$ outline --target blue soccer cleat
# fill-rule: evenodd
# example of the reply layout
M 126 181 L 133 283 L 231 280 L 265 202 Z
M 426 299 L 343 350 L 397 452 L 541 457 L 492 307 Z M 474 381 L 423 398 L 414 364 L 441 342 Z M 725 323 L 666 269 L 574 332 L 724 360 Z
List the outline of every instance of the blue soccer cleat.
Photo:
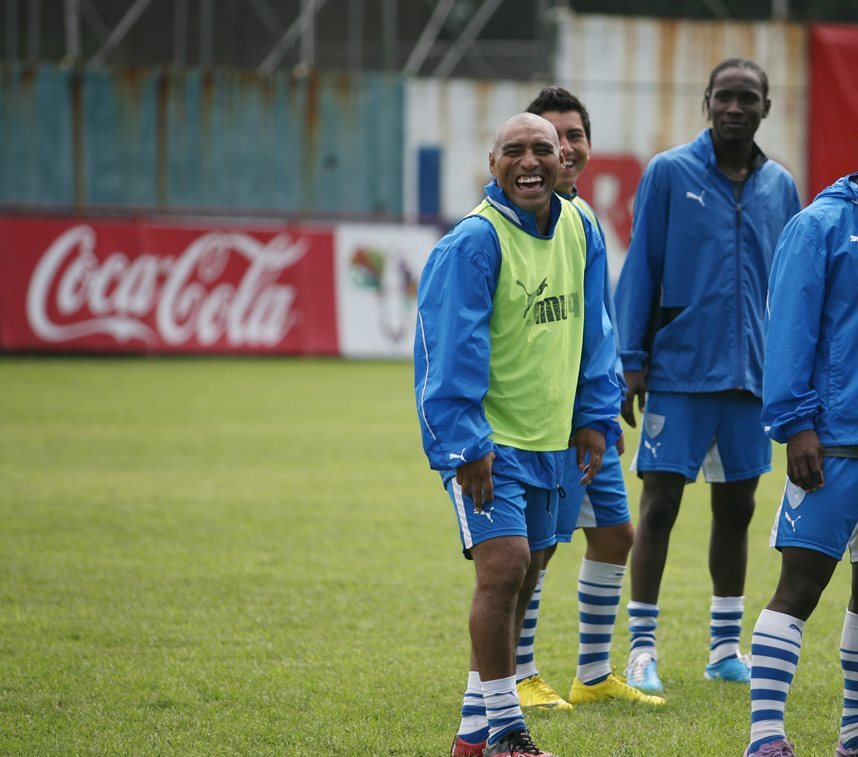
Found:
M 634 688 L 644 692 L 657 694 L 663 692 L 664 688 L 657 671 L 657 661 L 648 652 L 639 655 L 630 661 L 624 672 L 627 683 Z
M 751 671 L 748 658 L 736 656 L 727 658 L 711 664 L 707 665 L 704 672 L 704 678 L 708 680 L 720 680 L 738 683 L 750 683 L 751 677 Z

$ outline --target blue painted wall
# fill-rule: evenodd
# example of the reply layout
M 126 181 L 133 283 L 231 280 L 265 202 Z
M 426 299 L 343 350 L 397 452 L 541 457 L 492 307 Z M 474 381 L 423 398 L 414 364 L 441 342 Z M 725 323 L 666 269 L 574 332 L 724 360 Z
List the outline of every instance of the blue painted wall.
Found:
M 69 204 L 73 202 L 75 182 L 73 157 L 74 153 L 72 115 L 72 78 L 68 72 L 54 69 L 43 70 L 2 68 L 0 72 L 0 201 L 15 201 L 24 203 Z
M 36 69 L 0 68 L 0 202 L 16 205 L 105 206 L 132 209 L 279 211 L 313 214 L 396 215 L 402 214 L 403 80 L 384 75 L 313 75 L 295 80 L 286 73 L 263 79 L 250 72 L 227 70 L 174 72 L 154 69 L 109 69 L 78 72 L 42 65 Z

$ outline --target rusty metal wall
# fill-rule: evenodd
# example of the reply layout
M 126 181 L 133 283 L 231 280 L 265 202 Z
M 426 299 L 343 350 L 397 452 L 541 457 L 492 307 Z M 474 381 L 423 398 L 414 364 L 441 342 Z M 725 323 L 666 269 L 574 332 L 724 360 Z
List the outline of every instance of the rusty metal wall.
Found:
M 805 183 L 807 76 L 807 28 L 801 25 L 779 22 L 682 21 L 601 16 L 580 16 L 568 11 L 558 12 L 558 45 L 554 73 L 555 79 L 579 93 L 590 109 L 594 124 L 594 141 L 598 149 L 625 150 L 644 158 L 691 139 L 706 123 L 701 107 L 704 91 L 712 68 L 727 57 L 741 56 L 753 59 L 766 71 L 770 85 L 771 111 L 756 136 L 763 150 L 789 168 L 802 189 Z
M 644 164 L 657 152 L 692 139 L 707 124 L 700 106 L 711 68 L 724 58 L 740 55 L 754 59 L 768 72 L 772 112 L 758 131 L 758 142 L 769 155 L 788 167 L 803 191 L 805 179 L 807 77 L 806 73 L 806 28 L 796 24 L 674 21 L 610 16 L 578 16 L 567 10 L 557 10 L 558 36 L 553 80 L 530 83 L 424 79 L 409 82 L 406 100 L 406 212 L 417 212 L 415 151 L 426 144 L 442 146 L 442 216 L 453 219 L 472 208 L 488 177 L 487 158 L 494 127 L 505 118 L 525 108 L 543 85 L 564 85 L 584 100 L 591 116 L 594 155 L 631 155 Z
M 68 204 L 74 201 L 74 136 L 72 92 L 68 73 L 56 70 L 18 70 L 0 67 L 0 201 L 19 199 L 25 203 Z
M 452 221 L 476 205 L 488 176 L 487 156 L 495 125 L 525 107 L 543 84 L 560 83 L 577 92 L 589 107 L 593 124 L 594 169 L 588 172 L 590 199 L 613 217 L 607 228 L 622 248 L 630 213 L 630 182 L 655 152 L 690 139 L 706 124 L 700 107 L 710 68 L 724 57 L 740 54 L 757 59 L 770 74 L 772 111 L 757 135 L 764 150 L 792 170 L 802 192 L 805 188 L 806 102 L 806 31 L 802 26 L 779 23 L 691 22 L 585 15 L 558 9 L 554 24 L 558 31 L 553 80 L 537 82 L 413 79 L 375 74 L 258 77 L 254 72 L 227 70 L 110 69 L 78 72 L 57 67 L 0 69 L 0 203 L 225 211 L 274 211 L 344 217 L 393 216 L 419 217 L 420 194 L 437 189 L 440 218 Z M 437 154 L 438 176 L 420 176 L 419 155 Z
M 148 69 L 111 69 L 79 72 L 47 66 L 30 69 L 11 67 L 0 69 L 0 202 L 23 206 L 62 205 L 87 209 L 104 208 L 277 212 L 397 217 L 402 211 L 403 84 L 399 78 L 382 75 L 314 75 L 292 79 L 286 74 L 265 78 L 241 71 L 177 72 Z

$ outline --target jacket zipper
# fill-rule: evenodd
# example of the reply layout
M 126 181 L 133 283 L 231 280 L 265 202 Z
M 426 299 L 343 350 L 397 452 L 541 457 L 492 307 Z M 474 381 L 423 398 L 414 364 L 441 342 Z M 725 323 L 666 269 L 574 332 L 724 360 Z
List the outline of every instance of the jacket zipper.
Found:
M 742 328 L 742 288 L 741 265 L 741 232 L 742 210 L 741 200 L 736 202 L 736 245 L 735 249 L 736 267 L 736 304 L 737 308 L 736 312 L 737 316 L 736 328 L 737 334 L 737 389 L 742 389 L 742 367 L 743 363 L 742 356 L 743 351 Z

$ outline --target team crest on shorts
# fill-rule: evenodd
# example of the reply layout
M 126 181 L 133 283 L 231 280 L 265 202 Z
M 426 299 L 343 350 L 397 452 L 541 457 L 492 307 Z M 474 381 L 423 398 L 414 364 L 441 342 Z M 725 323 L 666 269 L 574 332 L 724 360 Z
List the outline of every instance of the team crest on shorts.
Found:
M 647 435 L 651 438 L 657 437 L 663 429 L 665 424 L 665 416 L 648 412 L 645 415 L 644 424 L 644 428 Z
M 792 509 L 796 509 L 801 504 L 807 493 L 804 489 L 795 485 L 792 481 L 788 479 L 785 493 L 787 502 Z

